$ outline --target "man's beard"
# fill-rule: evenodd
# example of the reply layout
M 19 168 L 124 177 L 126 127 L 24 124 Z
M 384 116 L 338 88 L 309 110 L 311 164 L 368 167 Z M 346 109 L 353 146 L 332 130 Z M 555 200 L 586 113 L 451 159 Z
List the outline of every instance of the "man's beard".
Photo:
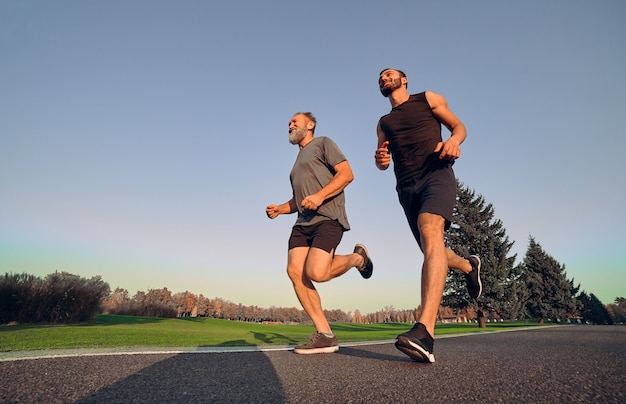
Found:
M 295 145 L 300 143 L 303 140 L 307 133 L 307 128 L 305 127 L 303 128 L 294 128 L 289 134 L 289 139 L 290 143 Z
M 394 91 L 402 86 L 401 78 L 394 78 L 389 85 L 385 85 L 384 87 L 380 89 L 381 94 L 385 97 L 387 97 Z

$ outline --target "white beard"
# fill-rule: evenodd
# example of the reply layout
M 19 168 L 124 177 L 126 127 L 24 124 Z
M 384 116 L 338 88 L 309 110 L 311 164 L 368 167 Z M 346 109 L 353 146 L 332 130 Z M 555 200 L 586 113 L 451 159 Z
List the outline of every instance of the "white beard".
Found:
M 307 133 L 307 129 L 305 128 L 294 128 L 289 134 L 289 139 L 290 143 L 296 145 L 300 143 L 303 140 Z

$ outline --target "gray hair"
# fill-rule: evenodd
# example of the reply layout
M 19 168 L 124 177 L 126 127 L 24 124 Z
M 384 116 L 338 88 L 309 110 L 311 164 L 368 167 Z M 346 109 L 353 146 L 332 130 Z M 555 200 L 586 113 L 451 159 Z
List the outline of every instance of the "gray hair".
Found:
M 315 125 L 312 131 L 314 132 L 317 125 L 317 122 L 315 116 L 310 112 L 295 112 L 293 116 L 299 115 L 303 115 L 307 117 L 310 121 L 314 122 Z

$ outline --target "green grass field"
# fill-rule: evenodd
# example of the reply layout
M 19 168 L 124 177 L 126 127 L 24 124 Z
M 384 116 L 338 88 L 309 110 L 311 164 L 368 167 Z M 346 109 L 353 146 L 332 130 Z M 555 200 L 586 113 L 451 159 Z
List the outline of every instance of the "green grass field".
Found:
M 315 330 L 313 326 L 293 325 L 276 325 L 238 322 L 211 318 L 187 318 L 173 319 L 111 315 L 99 315 L 94 323 L 82 325 L 61 325 L 57 326 L 25 325 L 0 326 L 0 351 L 34 350 L 45 349 L 94 348 L 149 347 L 205 347 L 228 346 L 293 345 L 306 341 L 308 335 Z M 396 335 L 409 329 L 411 325 L 404 323 L 385 323 L 383 324 L 333 324 L 332 327 L 340 342 L 351 342 L 385 340 L 394 339 Z M 507 322 L 488 324 L 486 329 L 481 329 L 474 323 L 450 324 L 437 324 L 436 335 L 481 332 L 488 332 L 511 327 L 526 327 L 539 324 L 535 322 Z

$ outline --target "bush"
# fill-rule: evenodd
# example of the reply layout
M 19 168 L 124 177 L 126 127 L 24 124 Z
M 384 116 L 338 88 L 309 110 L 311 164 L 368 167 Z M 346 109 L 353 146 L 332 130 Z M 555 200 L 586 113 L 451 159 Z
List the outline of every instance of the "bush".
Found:
M 90 320 L 100 313 L 100 302 L 109 292 L 109 285 L 98 276 L 87 279 L 65 272 L 56 272 L 43 279 L 27 274 L 6 274 L 0 280 L 0 323 L 18 322 L 23 323 L 76 323 Z
M 12 274 L 6 273 L 0 280 L 0 324 L 5 324 L 14 321 L 18 321 L 21 315 L 29 295 L 31 295 L 34 285 L 38 279 L 31 275 L 25 274 Z
M 106 311 L 109 314 L 136 316 L 158 317 L 165 318 L 177 318 L 177 310 L 173 305 L 160 302 L 137 302 L 133 299 L 126 301 L 114 308 L 107 308 Z

